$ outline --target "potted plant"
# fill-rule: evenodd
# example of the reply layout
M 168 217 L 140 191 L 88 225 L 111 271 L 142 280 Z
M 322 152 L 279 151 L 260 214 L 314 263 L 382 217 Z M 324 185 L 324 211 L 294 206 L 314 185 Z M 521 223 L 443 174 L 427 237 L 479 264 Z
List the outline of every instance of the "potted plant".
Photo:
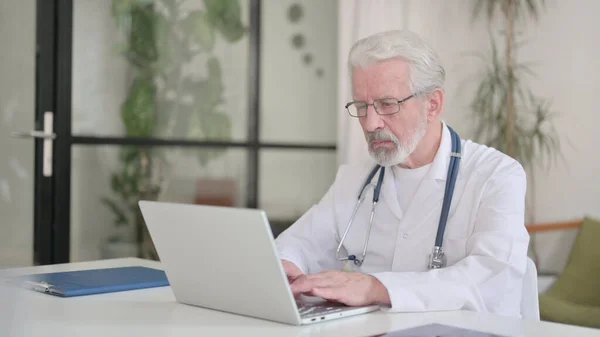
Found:
M 488 20 L 490 32 L 490 49 L 488 55 L 476 54 L 481 63 L 481 73 L 476 78 L 476 90 L 470 106 L 476 126 L 474 139 L 502 151 L 520 162 L 528 174 L 528 180 L 532 187 L 535 187 L 533 170 L 535 166 L 547 168 L 560 153 L 560 140 L 552 124 L 554 113 L 548 100 L 538 96 L 526 84 L 527 77 L 535 74 L 528 64 L 517 59 L 517 49 L 522 43 L 517 39 L 521 37 L 522 25 L 538 19 L 545 5 L 545 0 L 479 0 L 474 2 L 473 13 L 474 20 L 483 16 Z M 527 215 L 531 224 L 534 220 L 535 190 L 531 187 L 528 199 Z
M 216 39 L 220 38 L 229 43 L 235 43 L 245 36 L 247 29 L 242 24 L 239 0 L 205 0 L 203 9 L 184 11 L 186 0 L 112 0 L 112 15 L 125 40 L 117 46 L 119 53 L 125 57 L 134 72 L 128 94 L 121 108 L 121 118 L 127 137 L 187 138 L 225 141 L 231 139 L 231 123 L 229 115 L 221 109 L 224 91 L 220 61 L 212 54 Z M 138 206 L 138 200 L 155 200 L 160 195 L 168 167 L 163 150 L 146 147 L 122 147 L 119 153 L 119 167 L 111 176 L 111 188 L 113 195 L 102 198 L 102 202 L 114 215 L 115 233 L 110 236 L 103 248 L 105 257 L 128 256 L 133 255 L 144 258 L 157 258 Z M 226 153 L 224 149 L 202 149 L 197 151 L 197 159 L 202 166 Z M 207 75 L 201 79 L 195 78 L 184 71 L 185 67 L 199 60 L 206 60 Z

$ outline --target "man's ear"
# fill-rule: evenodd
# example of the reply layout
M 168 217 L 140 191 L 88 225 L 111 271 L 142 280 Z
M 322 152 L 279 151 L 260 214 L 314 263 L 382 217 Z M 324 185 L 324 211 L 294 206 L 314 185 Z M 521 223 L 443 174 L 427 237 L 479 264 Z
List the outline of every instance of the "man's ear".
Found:
M 433 92 L 427 96 L 427 113 L 428 121 L 436 120 L 441 114 L 444 100 L 444 94 L 441 89 L 437 89 Z

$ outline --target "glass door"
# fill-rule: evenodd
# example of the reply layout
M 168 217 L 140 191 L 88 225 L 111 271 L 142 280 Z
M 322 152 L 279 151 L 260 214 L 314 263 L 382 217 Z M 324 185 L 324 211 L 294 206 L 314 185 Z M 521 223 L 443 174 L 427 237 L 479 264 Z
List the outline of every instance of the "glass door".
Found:
M 6 0 L 0 2 L 0 44 L 11 48 L 2 48 L 0 66 L 0 135 L 4 138 L 0 142 L 0 213 L 0 268 L 34 265 L 33 240 L 34 181 L 35 177 L 34 166 L 34 147 L 32 141 L 26 141 L 9 137 L 13 132 L 32 129 L 34 125 L 35 95 L 35 33 L 36 5 L 34 1 Z
M 56 125 L 64 115 L 55 113 L 60 106 L 54 90 L 63 83 L 54 75 L 63 65 L 56 61 L 57 41 L 55 37 L 55 2 L 42 0 L 34 1 L 6 0 L 0 2 L 0 43 L 10 48 L 3 48 L 0 66 L 0 134 L 4 137 L 0 144 L 0 228 L 0 268 L 25 266 L 53 263 L 60 259 L 54 248 L 61 241 L 56 239 L 60 234 L 55 225 L 60 220 L 63 213 L 57 206 L 62 197 L 54 192 L 56 178 L 64 175 L 61 164 L 55 160 L 66 137 L 58 137 Z

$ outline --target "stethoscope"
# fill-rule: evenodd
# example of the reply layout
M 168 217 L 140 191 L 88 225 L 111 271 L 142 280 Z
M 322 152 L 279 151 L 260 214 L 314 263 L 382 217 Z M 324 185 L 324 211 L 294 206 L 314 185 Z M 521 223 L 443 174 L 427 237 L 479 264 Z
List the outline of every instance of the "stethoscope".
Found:
M 339 261 L 350 261 L 355 265 L 359 267 L 363 264 L 367 252 L 368 244 L 374 216 L 375 207 L 378 202 L 382 184 L 385 173 L 385 168 L 377 164 L 372 170 L 367 178 L 360 191 L 357 202 L 354 208 L 350 219 L 339 244 L 336 251 L 336 256 Z M 444 195 L 443 204 L 438 226 L 434 247 L 429 257 L 428 265 L 428 269 L 437 269 L 445 267 L 447 263 L 446 257 L 442 249 L 442 243 L 454 189 L 459 169 L 459 165 L 461 156 L 461 144 L 460 137 L 452 128 L 448 127 L 451 135 L 452 147 Z M 366 195 L 365 191 L 369 187 L 374 187 L 373 198 L 367 233 L 364 244 L 362 253 L 360 258 L 355 255 L 349 255 L 346 257 L 340 257 L 339 254 L 357 212 Z M 376 184 L 370 183 L 378 171 L 379 173 L 378 179 Z

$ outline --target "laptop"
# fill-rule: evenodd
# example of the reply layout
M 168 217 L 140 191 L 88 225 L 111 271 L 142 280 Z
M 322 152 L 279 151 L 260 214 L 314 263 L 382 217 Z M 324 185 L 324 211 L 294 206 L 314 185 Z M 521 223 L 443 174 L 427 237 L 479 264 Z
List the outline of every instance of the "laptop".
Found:
M 150 201 L 140 201 L 139 206 L 176 299 L 180 303 L 261 319 L 295 325 L 311 324 L 371 312 L 379 309 L 378 305 L 353 307 L 316 298 L 295 300 L 278 255 L 270 226 L 264 210 Z

